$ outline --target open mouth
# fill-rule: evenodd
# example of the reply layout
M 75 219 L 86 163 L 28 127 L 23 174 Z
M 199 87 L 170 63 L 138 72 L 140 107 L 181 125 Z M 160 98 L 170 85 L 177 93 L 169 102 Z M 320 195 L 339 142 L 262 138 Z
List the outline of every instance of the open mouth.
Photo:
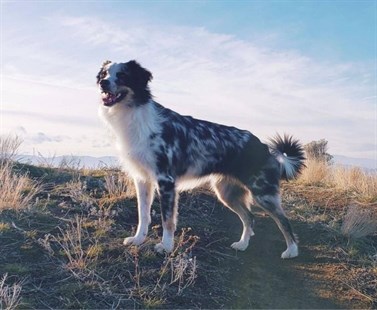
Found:
M 108 107 L 110 107 L 114 105 L 115 103 L 119 102 L 125 98 L 127 94 L 127 91 L 120 92 L 116 94 L 115 94 L 108 92 L 103 91 L 102 94 L 102 100 L 104 105 Z

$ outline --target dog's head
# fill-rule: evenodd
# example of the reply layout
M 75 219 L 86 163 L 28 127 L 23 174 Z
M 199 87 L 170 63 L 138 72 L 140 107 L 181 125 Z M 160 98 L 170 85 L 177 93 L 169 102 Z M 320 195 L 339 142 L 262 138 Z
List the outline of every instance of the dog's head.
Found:
M 130 105 L 139 105 L 147 103 L 152 98 L 148 87 L 148 83 L 152 78 L 152 74 L 147 70 L 140 66 L 140 64 L 134 60 L 132 60 L 126 63 L 114 63 L 110 61 L 105 61 L 97 75 L 97 84 L 101 93 L 102 101 L 105 106 L 110 107 L 118 103 L 124 103 Z

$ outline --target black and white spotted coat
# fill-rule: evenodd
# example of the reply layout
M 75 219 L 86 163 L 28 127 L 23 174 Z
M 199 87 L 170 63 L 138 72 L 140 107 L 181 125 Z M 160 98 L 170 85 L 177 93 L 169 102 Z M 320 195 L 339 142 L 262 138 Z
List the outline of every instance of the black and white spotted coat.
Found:
M 172 249 L 172 237 L 176 224 L 177 204 L 179 191 L 193 188 L 204 183 L 216 184 L 223 177 L 248 187 L 257 195 L 275 195 L 278 191 L 280 176 L 285 173 L 289 177 L 294 176 L 302 167 L 302 151 L 295 141 L 289 144 L 282 140 L 279 146 L 290 147 L 295 154 L 283 157 L 284 150 L 276 148 L 274 155 L 270 153 L 269 147 L 248 131 L 218 124 L 181 115 L 161 105 L 153 100 L 147 83 L 152 79 L 151 73 L 142 67 L 135 61 L 125 63 L 105 62 L 97 76 L 97 82 L 101 91 L 102 103 L 99 108 L 99 114 L 115 135 L 122 165 L 125 171 L 134 179 L 138 195 L 139 215 L 139 225 L 135 237 L 125 239 L 125 244 L 139 244 L 144 241 L 150 220 L 150 206 L 156 188 L 160 196 L 164 232 L 160 248 L 167 251 Z M 244 222 L 244 235 L 247 229 Z

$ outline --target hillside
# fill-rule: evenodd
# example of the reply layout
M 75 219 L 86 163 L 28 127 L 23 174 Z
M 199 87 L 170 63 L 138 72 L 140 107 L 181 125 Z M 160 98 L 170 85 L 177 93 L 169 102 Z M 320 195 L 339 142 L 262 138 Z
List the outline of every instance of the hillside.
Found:
M 62 165 L 69 165 L 72 167 L 80 168 L 85 167 L 91 169 L 96 169 L 100 167 L 115 167 L 119 166 L 119 163 L 117 157 L 111 156 L 96 157 L 90 156 L 74 156 L 68 155 L 64 156 L 44 157 L 32 155 L 17 155 L 17 160 L 23 163 L 35 165 L 47 165 L 53 167 L 58 167 Z M 338 165 L 349 166 L 349 167 L 354 166 L 376 171 L 377 169 L 377 160 L 375 159 L 356 158 L 339 155 L 334 155 L 333 160 L 334 164 Z
M 283 204 L 300 239 L 300 256 L 292 260 L 282 260 L 279 255 L 285 246 L 283 238 L 272 220 L 260 210 L 256 210 L 256 232 L 247 251 L 236 253 L 229 245 L 240 236 L 241 226 L 237 217 L 223 207 L 205 190 L 181 195 L 179 225 L 176 239 L 178 246 L 171 255 L 158 255 L 152 249 L 161 234 L 158 200 L 152 206 L 152 228 L 147 242 L 140 247 L 127 248 L 122 245 L 122 239 L 135 231 L 137 220 L 136 203 L 132 186 L 117 170 L 82 170 L 47 168 L 17 164 L 12 169 L 18 174 L 26 174 L 41 185 L 26 210 L 1 209 L 0 232 L 0 275 L 4 278 L 0 283 L 2 308 L 18 303 L 21 308 L 320 308 L 375 308 L 377 297 L 377 237 L 375 231 L 355 239 L 343 226 L 350 206 L 371 210 L 375 211 L 377 207 L 375 199 L 357 203 L 354 192 L 346 192 L 322 185 L 307 185 L 299 181 L 283 184 Z

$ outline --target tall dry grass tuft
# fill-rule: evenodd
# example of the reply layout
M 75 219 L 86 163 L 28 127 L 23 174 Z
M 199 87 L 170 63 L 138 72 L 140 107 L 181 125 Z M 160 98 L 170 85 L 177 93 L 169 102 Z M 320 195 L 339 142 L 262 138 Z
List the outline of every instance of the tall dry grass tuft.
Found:
M 343 221 L 341 228 L 341 232 L 344 236 L 355 239 L 360 238 L 371 235 L 377 233 L 377 210 L 373 209 L 363 206 L 354 205 L 349 207 Z
M 0 212 L 6 209 L 21 210 L 30 206 L 34 197 L 41 189 L 40 185 L 34 182 L 25 175 L 16 174 L 13 170 L 14 161 L 16 157 L 18 149 L 22 142 L 22 140 L 17 137 L 8 136 L 6 137 L 0 137 Z
M 189 234 L 190 228 L 183 228 L 178 238 L 176 246 L 170 254 L 166 254 L 165 258 L 159 269 L 155 269 L 155 273 L 144 274 L 141 264 L 141 251 L 142 247 L 132 247 L 125 253 L 133 263 L 134 273 L 130 272 L 131 281 L 134 283 L 134 287 L 131 291 L 130 297 L 135 297 L 143 302 L 144 308 L 161 308 L 161 305 L 165 303 L 165 295 L 174 293 L 178 296 L 182 294 L 188 287 L 193 286 L 198 274 L 198 263 L 195 256 L 192 256 L 192 251 L 200 238 Z M 157 256 L 154 251 L 150 256 Z M 156 232 L 158 226 L 152 228 Z
M 21 301 L 21 296 L 20 296 L 22 289 L 22 282 L 14 283 L 11 285 L 6 284 L 7 278 L 8 278 L 8 274 L 7 273 L 3 275 L 2 279 L 0 279 L 0 309 L 10 310 L 11 309 L 16 309 L 19 305 Z
M 369 202 L 377 202 L 377 174 L 372 172 L 365 171 L 358 167 L 354 167 L 350 168 L 340 166 L 336 166 L 331 169 L 332 171 L 331 175 L 332 183 L 339 189 L 346 191 L 350 191 L 354 193 L 359 196 L 357 200 L 361 200 Z
M 40 191 L 40 186 L 32 181 L 27 176 L 23 175 L 17 175 L 13 173 L 10 165 L 2 165 L 0 168 L 0 211 L 5 209 L 22 210 L 28 208 L 31 204 L 35 195 Z
M 0 163 L 2 164 L 5 162 L 13 161 L 15 160 L 18 153 L 18 150 L 23 141 L 20 137 L 16 136 L 9 135 L 7 136 L 0 136 Z
M 306 167 L 302 172 L 298 179 L 298 182 L 303 184 L 306 185 L 324 185 L 328 183 L 328 179 L 330 174 L 330 168 L 329 164 L 325 161 L 313 159 L 310 159 L 306 161 Z
M 78 204 L 85 209 L 89 209 L 89 208 L 94 206 L 97 204 L 96 199 L 87 192 L 87 185 L 85 181 L 81 181 L 79 177 L 65 184 L 65 186 L 62 193 L 72 199 L 72 201 Z
M 309 159 L 306 163 L 306 167 L 298 179 L 298 182 L 305 185 L 322 186 L 328 186 L 348 193 L 354 196 L 357 201 L 366 202 L 377 202 L 377 173 L 366 171 L 358 167 L 347 167 L 332 165 L 322 160 Z
M 114 174 L 114 173 L 105 176 L 105 187 L 108 192 L 109 196 L 109 198 L 115 199 L 124 198 L 134 197 L 136 194 L 134 186 L 131 179 L 124 174 L 122 173 L 118 173 Z
M 53 253 L 49 240 L 57 244 L 60 250 L 64 255 L 66 259 L 66 263 L 64 265 L 65 269 L 71 272 L 78 279 L 82 280 L 94 275 L 94 266 L 98 258 L 98 256 L 102 251 L 96 240 L 90 237 L 88 231 L 83 227 L 84 218 L 77 216 L 69 221 L 65 230 L 59 227 L 60 233 L 58 236 L 50 235 L 45 238 L 42 243 L 49 253 Z

